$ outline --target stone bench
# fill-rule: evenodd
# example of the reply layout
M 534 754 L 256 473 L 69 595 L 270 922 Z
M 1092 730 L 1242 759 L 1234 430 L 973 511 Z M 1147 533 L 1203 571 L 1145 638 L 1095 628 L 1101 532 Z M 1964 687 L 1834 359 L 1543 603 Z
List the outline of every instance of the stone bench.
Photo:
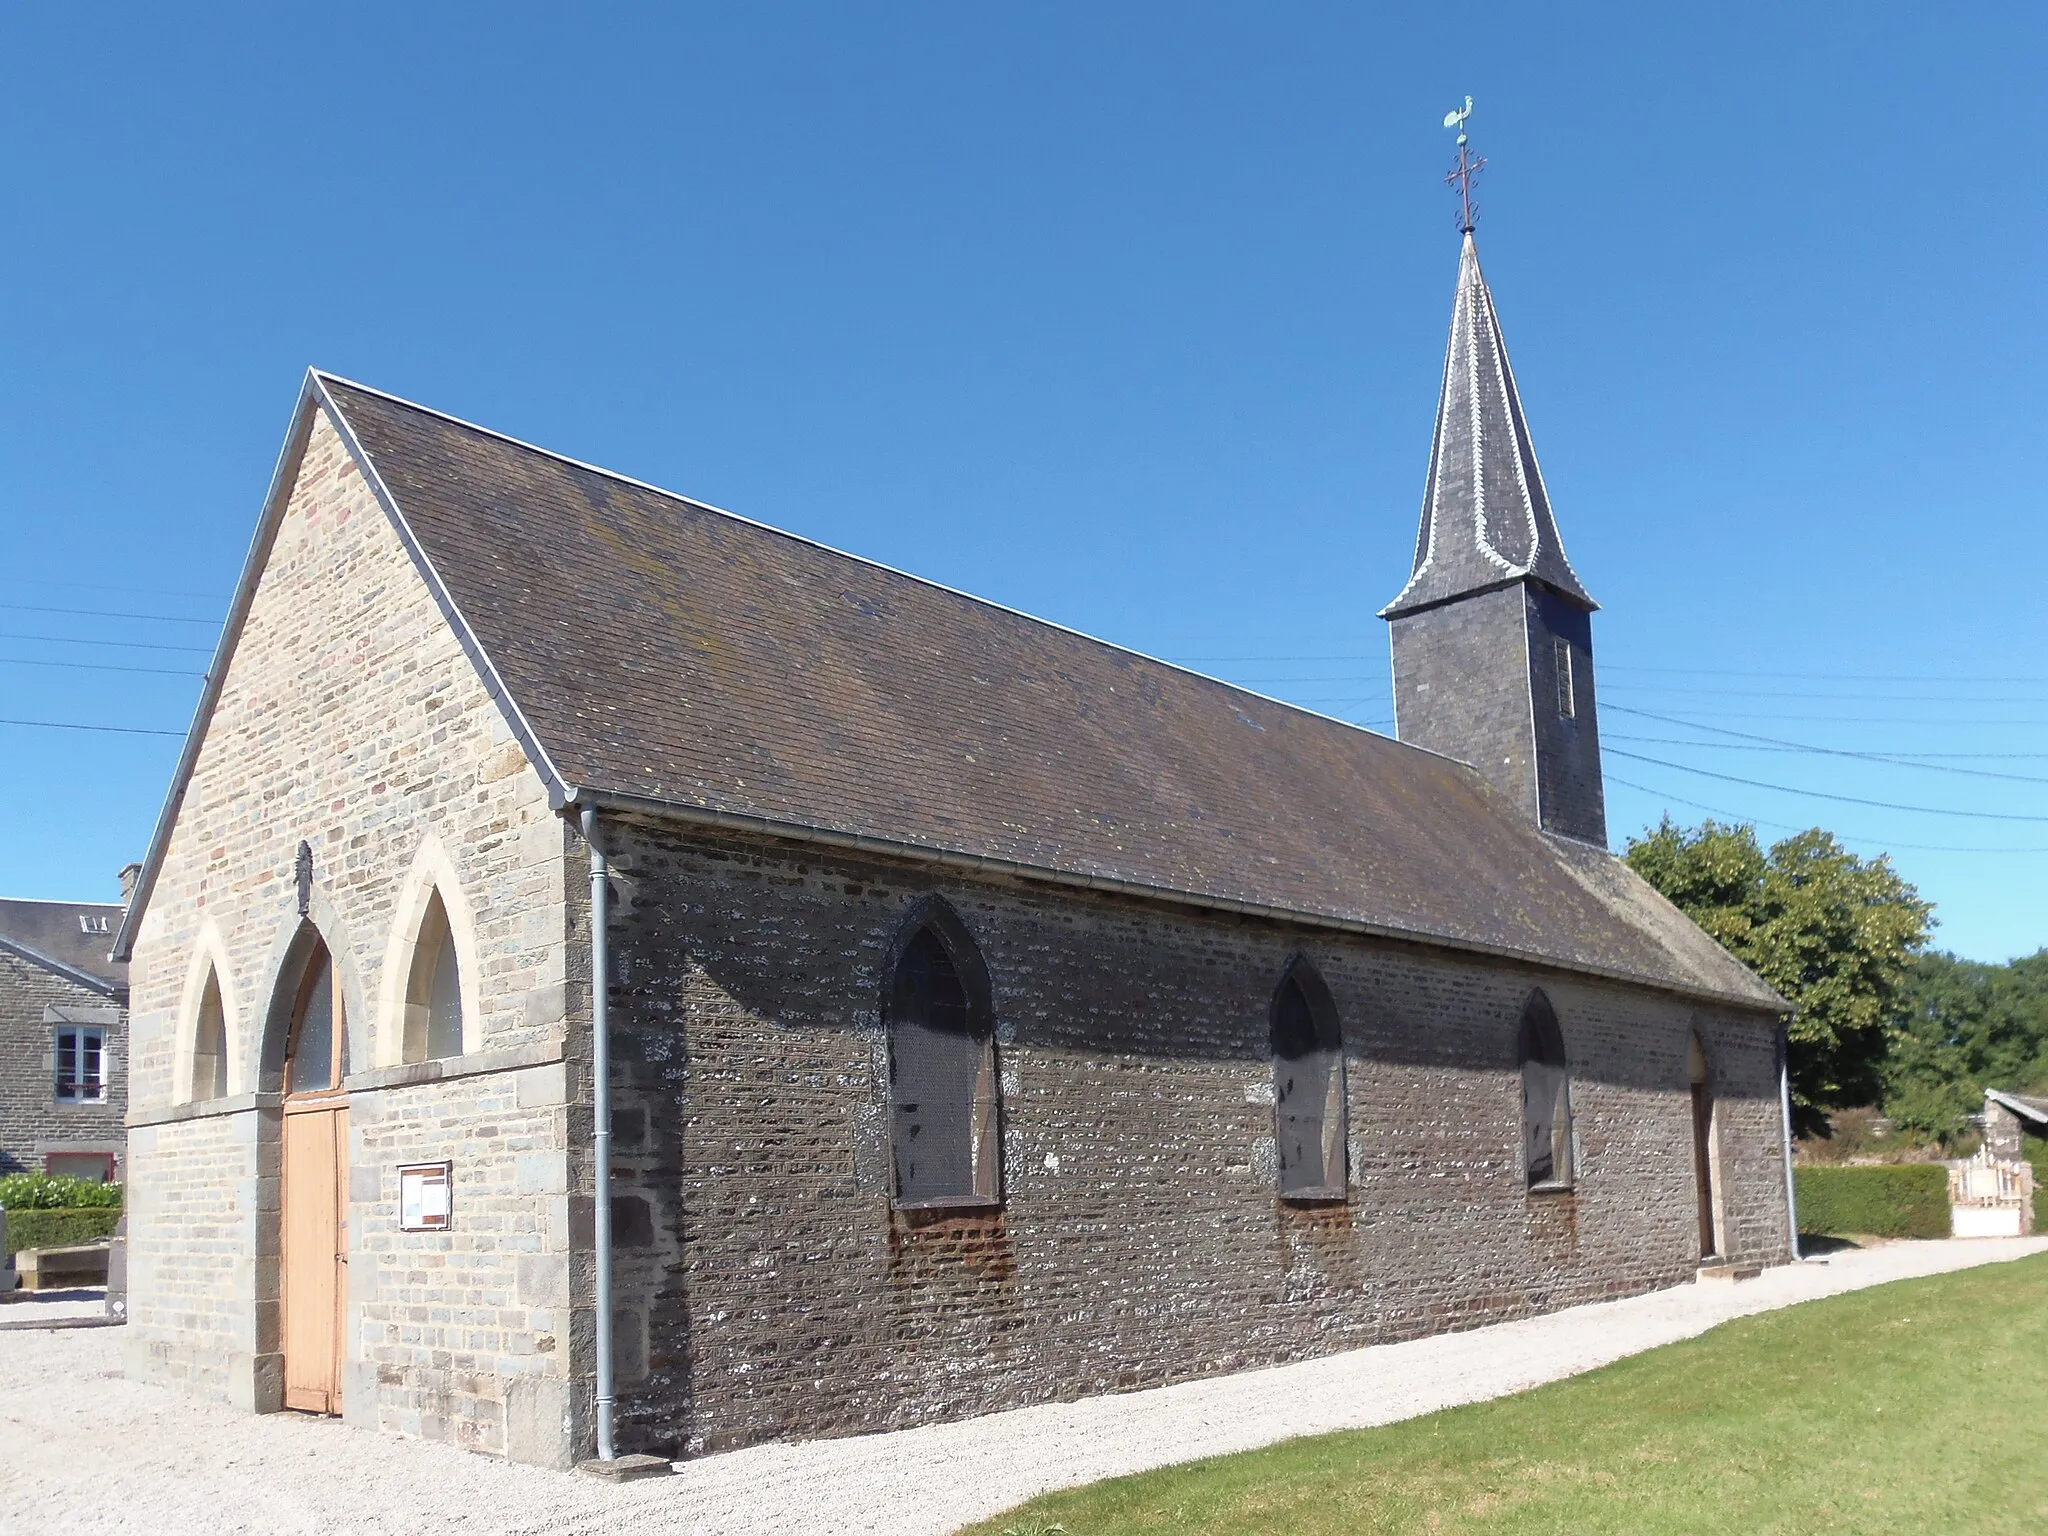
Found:
M 108 1277 L 109 1247 L 106 1243 L 21 1250 L 14 1258 L 22 1289 L 33 1291 L 104 1285 Z

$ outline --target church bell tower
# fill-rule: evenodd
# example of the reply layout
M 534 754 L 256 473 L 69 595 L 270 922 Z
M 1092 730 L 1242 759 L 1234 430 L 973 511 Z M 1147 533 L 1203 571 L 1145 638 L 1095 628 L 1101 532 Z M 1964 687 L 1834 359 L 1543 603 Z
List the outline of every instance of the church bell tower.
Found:
M 1463 241 L 1449 343 L 1412 575 L 1382 616 L 1391 623 L 1397 734 L 1400 739 L 1466 762 L 1477 769 L 1544 831 L 1605 847 L 1606 831 L 1590 619 L 1596 607 L 1564 554 L 1473 235 L 1471 180 L 1484 163 L 1470 155 L 1463 129 L 1467 109 L 1446 121 L 1459 127 L 1459 163 L 1449 179 L 1463 200 Z

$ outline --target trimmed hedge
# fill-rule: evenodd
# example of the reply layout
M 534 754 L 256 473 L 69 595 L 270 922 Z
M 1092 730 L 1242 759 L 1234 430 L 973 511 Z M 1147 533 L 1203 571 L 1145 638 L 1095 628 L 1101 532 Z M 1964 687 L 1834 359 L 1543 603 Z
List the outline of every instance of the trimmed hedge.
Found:
M 2048 1138 L 2027 1133 L 2023 1139 L 2023 1155 L 2032 1168 L 2034 1177 L 2033 1214 L 2033 1232 L 2037 1235 L 2048 1234 Z
M 1951 1234 L 1947 1168 L 1937 1163 L 1866 1166 L 1808 1166 L 1794 1170 L 1799 1230 L 1816 1235 L 1945 1238 Z
M 123 1202 L 122 1185 L 65 1176 L 23 1173 L 0 1177 L 0 1208 L 11 1212 L 32 1209 L 51 1209 L 120 1208 Z
M 6 1215 L 6 1251 L 11 1256 L 25 1249 L 69 1246 L 94 1242 L 111 1237 L 123 1213 L 117 1208 L 93 1208 L 9 1210 Z

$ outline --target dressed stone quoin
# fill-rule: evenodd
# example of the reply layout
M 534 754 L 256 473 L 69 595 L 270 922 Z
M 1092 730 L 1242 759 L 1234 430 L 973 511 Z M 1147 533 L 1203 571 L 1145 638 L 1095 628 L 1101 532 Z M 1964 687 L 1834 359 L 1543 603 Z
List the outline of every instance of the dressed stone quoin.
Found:
M 132 1002 L 129 1371 L 262 1412 L 291 1406 L 547 1466 L 880 1430 L 1231 1371 L 1681 1283 L 1706 1262 L 1766 1264 L 1789 1256 L 1779 997 L 1605 850 L 1585 591 L 1564 559 L 1474 249 L 1467 243 L 1414 577 L 1392 607 L 1399 741 L 1119 648 L 318 371 L 307 376 L 206 689 L 120 937 Z

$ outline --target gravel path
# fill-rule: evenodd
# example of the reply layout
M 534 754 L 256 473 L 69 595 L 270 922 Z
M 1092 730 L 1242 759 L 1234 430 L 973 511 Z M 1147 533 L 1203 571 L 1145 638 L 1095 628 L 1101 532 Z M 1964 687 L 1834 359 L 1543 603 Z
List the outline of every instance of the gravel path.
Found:
M 0 1332 L 0 1524 L 32 1531 L 479 1533 L 691 1532 L 698 1536 L 887 1532 L 892 1536 L 939 1536 L 1047 1490 L 1309 1433 L 1374 1425 L 1523 1389 L 1701 1332 L 1728 1319 L 1883 1282 L 2004 1261 L 2048 1250 L 2048 1238 L 1898 1243 L 1773 1270 L 1748 1283 L 1709 1282 L 1473 1331 L 1382 1346 L 1278 1368 L 883 1435 L 762 1447 L 682 1464 L 678 1475 L 615 1487 L 295 1415 L 247 1416 L 120 1377 L 120 1329 Z

